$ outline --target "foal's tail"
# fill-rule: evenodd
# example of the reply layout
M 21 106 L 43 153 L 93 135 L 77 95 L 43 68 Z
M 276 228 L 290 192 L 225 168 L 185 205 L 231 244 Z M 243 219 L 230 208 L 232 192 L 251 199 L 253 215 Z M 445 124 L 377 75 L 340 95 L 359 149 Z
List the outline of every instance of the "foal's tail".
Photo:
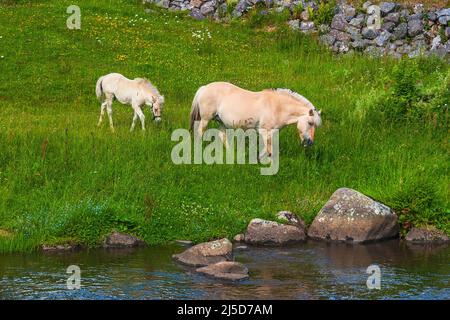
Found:
M 204 88 L 204 85 L 197 90 L 197 91 L 193 100 L 192 105 L 190 116 L 190 130 L 192 131 L 194 127 L 195 121 L 201 120 L 200 112 L 199 107 L 199 101 L 200 95 Z
M 103 92 L 102 83 L 104 76 L 103 76 L 99 78 L 96 84 L 96 95 L 99 100 L 101 100 L 102 96 L 103 96 Z

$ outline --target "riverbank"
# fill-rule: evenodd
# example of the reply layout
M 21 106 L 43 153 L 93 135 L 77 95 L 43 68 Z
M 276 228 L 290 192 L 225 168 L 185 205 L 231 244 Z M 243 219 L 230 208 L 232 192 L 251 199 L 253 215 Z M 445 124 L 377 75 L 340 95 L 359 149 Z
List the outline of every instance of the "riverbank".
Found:
M 223 237 L 230 238 L 243 231 L 252 218 L 274 219 L 276 213 L 283 210 L 295 212 L 309 224 L 336 189 L 343 186 L 356 189 L 392 207 L 398 215 L 403 233 L 413 226 L 433 225 L 449 234 L 450 228 L 448 209 L 448 110 L 450 75 L 449 66 L 440 60 L 420 58 L 402 61 L 386 58 L 374 59 L 357 54 L 352 57 L 336 57 L 307 36 L 282 29 L 272 32 L 241 23 L 219 24 L 208 21 L 196 21 L 181 14 L 154 9 L 146 14 L 143 5 L 124 1 L 84 1 L 78 1 L 82 12 L 82 30 L 66 29 L 65 4 L 50 1 L 9 3 L 0 5 L 0 184 L 0 252 L 35 250 L 43 244 L 49 245 L 67 243 L 95 247 L 113 230 L 135 234 L 153 246 L 184 238 L 197 242 Z M 256 165 L 207 165 L 179 166 L 172 163 L 170 153 L 173 145 L 169 138 L 174 129 L 188 127 L 190 105 L 196 89 L 205 83 L 223 79 L 252 90 L 285 86 L 301 93 L 323 111 L 323 126 L 318 129 L 315 145 L 309 149 L 300 148 L 295 128 L 285 128 L 280 135 L 280 170 L 276 176 L 261 176 Z M 132 77 L 145 76 L 152 80 L 167 99 L 160 126 L 148 122 L 147 132 L 129 132 L 132 116 L 129 108 L 114 103 L 115 135 L 105 127 L 96 128 L 100 106 L 93 91 L 97 77 L 113 71 Z

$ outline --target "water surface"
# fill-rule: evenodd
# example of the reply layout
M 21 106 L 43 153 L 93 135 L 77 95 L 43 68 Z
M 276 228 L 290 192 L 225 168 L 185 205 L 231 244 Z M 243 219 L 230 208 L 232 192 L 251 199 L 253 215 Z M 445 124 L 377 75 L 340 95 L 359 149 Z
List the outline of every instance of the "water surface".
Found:
M 111 250 L 99 249 L 74 252 L 17 254 L 0 255 L 0 299 L 450 299 L 450 247 L 446 245 L 425 246 L 407 244 L 394 240 L 375 244 L 359 245 L 333 244 L 310 242 L 289 247 L 275 248 L 250 247 L 244 248 L 234 247 L 235 260 L 242 262 L 250 269 L 250 279 L 236 283 L 220 281 L 196 274 L 192 268 L 179 265 L 172 261 L 171 254 L 183 251 L 186 247 L 178 244 L 129 250 Z M 381 290 L 368 290 L 366 268 L 376 263 L 381 268 Z M 68 276 L 65 271 L 69 265 L 78 265 L 81 270 L 81 290 L 68 290 L 66 283 Z

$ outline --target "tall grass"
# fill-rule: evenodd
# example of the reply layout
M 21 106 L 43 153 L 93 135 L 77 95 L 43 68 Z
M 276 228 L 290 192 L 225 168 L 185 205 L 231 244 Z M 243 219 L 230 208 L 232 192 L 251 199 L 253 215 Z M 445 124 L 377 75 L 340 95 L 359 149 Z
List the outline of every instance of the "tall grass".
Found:
M 309 223 L 336 188 L 344 186 L 354 188 L 394 207 L 399 214 L 415 212 L 402 220 L 412 225 L 434 224 L 449 233 L 448 190 L 448 152 L 447 117 L 444 112 L 428 121 L 413 119 L 389 121 L 389 112 L 376 113 L 378 99 L 395 89 L 395 78 L 392 70 L 398 63 L 388 59 L 373 59 L 361 56 L 336 57 L 317 45 L 311 38 L 280 29 L 276 32 L 265 32 L 237 22 L 225 25 L 204 21 L 200 22 L 153 8 L 152 14 L 145 14 L 141 3 L 127 1 L 79 0 L 82 13 L 82 30 L 66 30 L 64 12 L 70 1 L 21 1 L 0 7 L 0 82 L 0 229 L 10 230 L 14 237 L 0 238 L 0 251 L 30 250 L 43 243 L 74 242 L 95 246 L 112 229 L 136 234 L 152 245 L 183 238 L 198 241 L 235 234 L 242 231 L 252 217 L 273 218 L 277 210 L 293 210 Z M 310 150 L 300 147 L 295 128 L 283 129 L 280 136 L 280 170 L 276 176 L 261 176 L 256 165 L 174 165 L 169 156 L 174 143 L 170 141 L 171 132 L 177 128 L 187 128 L 191 100 L 198 87 L 214 80 L 228 81 L 252 90 L 274 87 L 288 87 L 304 95 L 323 111 L 323 126 L 318 129 L 315 145 Z M 95 80 L 100 76 L 113 71 L 132 77 L 145 76 L 152 80 L 166 97 L 162 124 L 157 126 L 148 121 L 147 132 L 129 132 L 132 115 L 130 108 L 114 103 L 115 135 L 106 126 L 95 127 L 100 107 L 94 93 Z M 449 66 L 426 61 L 420 70 L 419 85 L 425 93 L 448 72 Z M 199 43 L 191 33 L 206 28 L 213 34 L 207 50 L 198 50 Z

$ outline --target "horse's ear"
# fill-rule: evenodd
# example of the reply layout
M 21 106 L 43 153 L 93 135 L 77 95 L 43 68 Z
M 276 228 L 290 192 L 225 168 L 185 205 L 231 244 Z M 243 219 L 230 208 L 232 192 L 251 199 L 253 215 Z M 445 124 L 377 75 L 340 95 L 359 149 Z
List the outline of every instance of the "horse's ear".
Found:
M 313 109 L 310 109 L 309 112 L 309 116 L 314 116 L 314 113 Z

